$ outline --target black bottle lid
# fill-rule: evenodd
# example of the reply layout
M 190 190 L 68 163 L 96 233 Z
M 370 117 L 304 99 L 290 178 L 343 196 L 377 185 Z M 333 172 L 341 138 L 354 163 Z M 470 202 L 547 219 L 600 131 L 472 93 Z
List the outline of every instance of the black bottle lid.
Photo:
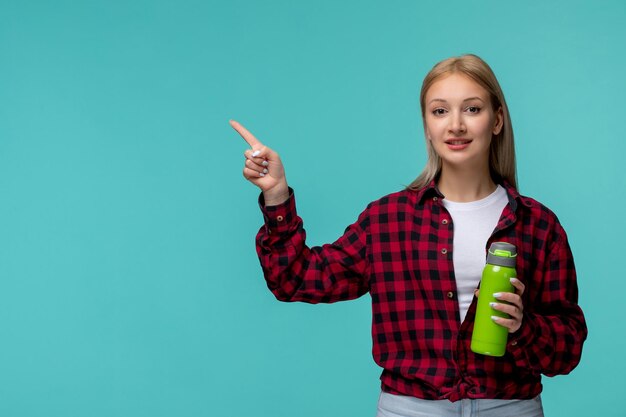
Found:
M 516 262 L 517 253 L 515 245 L 505 242 L 493 242 L 490 246 L 487 257 L 487 263 L 489 264 L 507 267 L 515 268 Z

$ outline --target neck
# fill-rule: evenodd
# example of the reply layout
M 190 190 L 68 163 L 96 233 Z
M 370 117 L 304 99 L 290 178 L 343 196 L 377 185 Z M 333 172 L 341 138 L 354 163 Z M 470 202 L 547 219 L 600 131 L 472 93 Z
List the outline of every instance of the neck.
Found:
M 458 202 L 467 202 L 476 201 L 485 198 L 495 191 L 497 187 L 490 175 L 488 167 L 484 170 L 478 172 L 475 170 L 466 170 L 447 166 L 443 166 L 437 184 L 440 191 L 448 200 Z

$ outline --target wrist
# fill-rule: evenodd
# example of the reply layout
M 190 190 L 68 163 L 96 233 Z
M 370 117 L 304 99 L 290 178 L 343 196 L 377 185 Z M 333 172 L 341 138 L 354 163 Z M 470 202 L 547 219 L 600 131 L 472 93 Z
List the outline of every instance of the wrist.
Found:
M 285 202 L 289 197 L 289 189 L 286 183 L 280 184 L 273 188 L 265 191 L 263 191 L 263 195 L 265 206 L 272 206 L 279 205 Z

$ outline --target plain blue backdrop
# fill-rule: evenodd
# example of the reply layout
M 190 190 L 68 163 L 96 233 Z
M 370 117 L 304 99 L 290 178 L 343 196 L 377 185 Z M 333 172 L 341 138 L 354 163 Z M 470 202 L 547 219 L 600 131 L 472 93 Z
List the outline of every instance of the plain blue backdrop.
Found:
M 254 237 L 262 221 L 257 205 L 257 190 L 241 177 L 245 144 L 227 123 L 231 117 L 240 121 L 283 158 L 312 245 L 334 241 L 369 202 L 408 184 L 422 169 L 426 155 L 417 99 L 422 78 L 438 60 L 468 52 L 482 56 L 495 70 L 508 99 L 516 136 L 520 190 L 555 210 L 568 233 L 579 273 L 580 300 L 590 329 L 581 364 L 571 375 L 545 379 L 544 403 L 547 416 L 623 416 L 626 337 L 623 311 L 626 278 L 620 274 L 626 228 L 622 208 L 626 203 L 624 159 L 626 5 L 623 1 L 429 2 L 415 0 L 217 1 L 182 0 L 0 1 L 0 416 L 272 416 L 374 416 L 379 389 L 379 370 L 371 358 L 369 295 L 352 302 L 318 306 L 278 303 L 266 288 L 254 249 Z

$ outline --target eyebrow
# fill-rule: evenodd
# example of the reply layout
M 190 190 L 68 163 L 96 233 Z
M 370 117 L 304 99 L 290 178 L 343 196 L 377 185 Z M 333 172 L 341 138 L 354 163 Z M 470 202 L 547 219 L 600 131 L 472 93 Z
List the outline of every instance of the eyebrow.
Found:
M 463 102 L 474 100 L 479 100 L 484 102 L 485 101 L 481 98 L 476 96 L 474 97 L 470 97 L 463 100 Z M 432 99 L 428 104 L 432 103 L 433 102 L 442 102 L 447 103 L 447 101 L 443 99 L 439 98 L 434 98 L 436 99 Z

